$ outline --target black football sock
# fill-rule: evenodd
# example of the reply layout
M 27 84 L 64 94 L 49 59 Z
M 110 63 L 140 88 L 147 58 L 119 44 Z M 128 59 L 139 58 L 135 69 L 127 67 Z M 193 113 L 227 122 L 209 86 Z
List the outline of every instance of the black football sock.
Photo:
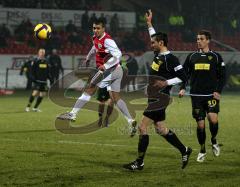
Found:
M 34 107 L 34 108 L 38 108 L 38 107 L 41 102 L 43 98 L 44 97 L 40 97 L 40 95 L 37 99 L 36 103 Z
M 104 111 L 105 104 L 100 103 L 98 107 L 98 114 L 99 118 L 102 118 Z
M 27 106 L 28 107 L 30 107 L 35 98 L 35 97 L 31 95 L 29 98 L 29 102 Z
M 142 163 L 147 149 L 149 142 L 149 135 L 139 135 L 138 151 L 138 155 L 137 162 L 141 164 Z
M 168 134 L 164 135 L 162 135 L 168 142 L 179 150 L 182 154 L 186 152 L 186 148 L 178 138 L 174 132 L 170 130 L 169 130 Z
M 213 123 L 209 123 L 209 124 L 211 135 L 212 136 L 211 139 L 212 144 L 216 144 L 217 143 L 216 138 L 218 131 L 218 123 L 214 124 Z
M 205 145 L 206 135 L 205 128 L 197 128 L 197 135 L 198 141 L 200 145 L 201 149 L 200 150 L 201 153 L 206 153 Z

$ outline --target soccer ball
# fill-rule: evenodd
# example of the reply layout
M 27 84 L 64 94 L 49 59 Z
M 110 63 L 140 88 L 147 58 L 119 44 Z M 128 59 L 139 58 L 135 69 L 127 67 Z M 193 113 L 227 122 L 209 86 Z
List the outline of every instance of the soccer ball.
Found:
M 48 24 L 44 23 L 39 23 L 41 24 L 37 24 L 34 29 L 34 33 L 35 37 L 41 40 L 45 40 L 50 38 L 51 36 L 52 29 L 51 28 Z

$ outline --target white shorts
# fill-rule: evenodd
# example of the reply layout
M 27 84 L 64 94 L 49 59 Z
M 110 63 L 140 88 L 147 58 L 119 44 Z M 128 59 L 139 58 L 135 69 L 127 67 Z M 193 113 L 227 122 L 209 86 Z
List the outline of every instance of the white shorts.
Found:
M 122 76 L 123 76 L 123 71 L 121 65 L 117 65 L 117 67 L 112 70 L 109 74 L 105 75 L 106 77 L 105 76 L 101 82 L 96 85 L 100 88 L 108 87 L 107 88 L 108 91 L 120 92 Z

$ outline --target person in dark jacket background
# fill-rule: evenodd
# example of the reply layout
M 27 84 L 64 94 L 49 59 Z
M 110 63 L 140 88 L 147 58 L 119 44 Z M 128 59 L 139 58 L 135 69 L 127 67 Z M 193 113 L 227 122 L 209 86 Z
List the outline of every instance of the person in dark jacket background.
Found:
M 64 70 L 62 66 L 62 62 L 60 56 L 58 54 L 56 49 L 54 49 L 53 48 L 52 53 L 49 57 L 48 61 L 50 68 L 51 80 L 50 84 L 53 85 L 55 81 L 57 81 L 59 78 L 60 71 L 63 75 Z M 60 87 L 59 86 L 57 83 L 56 88 Z
M 32 66 L 34 62 L 34 60 L 33 56 L 30 56 L 28 60 L 24 62 L 24 63 L 21 68 L 20 73 L 20 75 L 26 74 L 25 75 L 27 79 L 26 90 L 30 90 L 32 87 L 31 71 Z

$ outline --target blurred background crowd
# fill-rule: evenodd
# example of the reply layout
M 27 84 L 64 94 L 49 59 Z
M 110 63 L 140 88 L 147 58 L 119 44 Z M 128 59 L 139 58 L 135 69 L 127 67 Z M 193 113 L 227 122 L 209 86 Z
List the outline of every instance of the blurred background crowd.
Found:
M 170 5 L 166 0 L 155 1 L 151 0 L 144 6 L 142 5 L 147 3 L 143 0 L 135 1 L 122 1 L 98 0 L 17 0 L 0 0 L 0 6 L 7 8 L 54 9 L 77 10 L 84 11 L 81 17 L 81 24 L 76 25 L 74 20 L 70 20 L 66 23 L 56 26 L 52 20 L 47 20 L 53 29 L 52 37 L 48 42 L 43 44 L 32 37 L 33 33 L 33 24 L 30 19 L 24 18 L 20 24 L 16 25 L 12 25 L 5 23 L 1 24 L 0 29 L 0 53 L 13 53 L 26 54 L 31 53 L 34 49 L 40 45 L 44 45 L 44 47 L 50 51 L 54 48 L 59 49 L 60 54 L 86 54 L 91 45 L 91 27 L 93 20 L 97 17 L 95 13 L 89 13 L 89 11 L 130 11 L 135 13 L 136 17 L 136 25 L 130 29 L 124 27 L 124 23 L 120 25 L 117 12 L 111 17 L 106 19 L 105 14 L 101 12 L 101 17 L 105 18 L 107 22 L 107 29 L 117 42 L 120 48 L 124 51 L 130 51 L 136 54 L 140 54 L 149 49 L 149 37 L 145 27 L 144 14 L 147 8 L 151 7 L 155 14 L 154 19 L 155 27 L 167 32 L 169 35 L 170 44 L 169 48 L 178 51 L 195 50 L 195 32 L 201 28 L 209 29 L 213 34 L 213 38 L 219 41 L 222 45 L 213 42 L 212 47 L 216 50 L 226 51 L 230 49 L 224 45 L 229 45 L 236 49 L 240 48 L 238 40 L 240 33 L 239 25 L 240 13 L 237 8 L 239 3 L 232 9 L 232 4 L 237 2 L 232 0 L 210 1 L 204 0 L 200 1 L 184 0 L 173 0 Z M 201 6 L 202 3 L 206 6 Z
M 66 22 L 56 23 L 52 18 L 45 21 L 51 26 L 53 30 L 51 39 L 44 41 L 40 41 L 33 37 L 33 26 L 41 20 L 34 20 L 28 17 L 23 17 L 20 22 L 2 22 L 0 25 L 0 54 L 36 54 L 36 49 L 43 46 L 49 54 L 53 49 L 57 49 L 59 55 L 86 55 L 91 47 L 92 26 L 93 20 L 97 17 L 101 17 L 106 20 L 107 26 L 107 31 L 111 34 L 121 50 L 125 53 L 130 53 L 139 56 L 150 49 L 149 37 L 144 19 L 144 15 L 147 9 L 151 8 L 154 13 L 154 25 L 156 29 L 167 32 L 169 37 L 169 49 L 176 51 L 191 51 L 196 50 L 195 38 L 196 32 L 202 28 L 210 30 L 213 35 L 213 40 L 210 46 L 216 51 L 238 51 L 240 48 L 239 42 L 240 34 L 240 14 L 239 10 L 240 2 L 233 0 L 211 0 L 199 0 L 195 1 L 191 0 L 172 0 L 171 3 L 166 0 L 161 0 L 157 1 L 153 0 L 140 0 L 136 1 L 132 0 L 32 0 L 0 0 L 0 8 L 4 9 L 9 8 L 13 10 L 19 8 L 23 9 L 50 10 L 68 10 L 81 12 L 80 19 L 78 23 L 74 20 L 67 20 Z M 232 83 L 228 86 L 236 85 L 240 85 L 239 76 L 239 63 L 235 60 L 227 62 L 229 74 L 229 79 Z M 121 20 L 119 15 L 123 12 L 130 12 L 135 14 L 135 24 L 130 27 L 126 26 L 125 20 Z M 112 12 L 111 16 L 105 14 L 109 11 Z

